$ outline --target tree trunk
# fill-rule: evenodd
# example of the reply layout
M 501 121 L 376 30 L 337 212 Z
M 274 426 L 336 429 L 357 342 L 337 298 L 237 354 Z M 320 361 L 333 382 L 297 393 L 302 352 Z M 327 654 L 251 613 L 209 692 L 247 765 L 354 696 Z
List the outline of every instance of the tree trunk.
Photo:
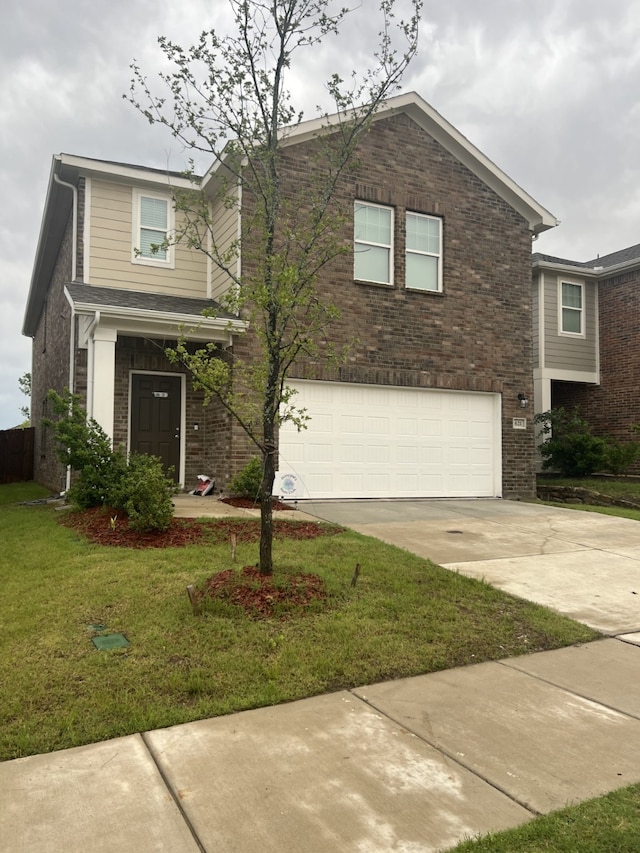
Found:
M 273 571 L 272 547 L 273 543 L 273 520 L 272 493 L 275 476 L 275 454 L 273 442 L 266 445 L 263 457 L 263 473 L 260 497 L 261 522 L 259 570 L 261 575 L 271 575 Z

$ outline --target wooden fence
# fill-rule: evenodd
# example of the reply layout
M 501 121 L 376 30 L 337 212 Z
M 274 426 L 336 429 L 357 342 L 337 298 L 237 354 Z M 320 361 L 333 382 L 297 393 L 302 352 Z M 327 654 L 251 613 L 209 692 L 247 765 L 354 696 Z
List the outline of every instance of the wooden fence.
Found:
M 34 471 L 34 428 L 26 428 L 23 429 L 0 430 L 0 483 L 25 482 L 33 479 Z

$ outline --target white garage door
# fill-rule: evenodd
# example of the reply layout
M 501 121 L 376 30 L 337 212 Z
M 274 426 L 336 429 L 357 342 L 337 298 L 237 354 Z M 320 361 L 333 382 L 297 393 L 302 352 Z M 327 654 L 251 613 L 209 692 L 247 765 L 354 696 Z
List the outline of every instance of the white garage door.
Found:
M 306 408 L 311 419 L 306 430 L 299 432 L 289 423 L 280 430 L 280 468 L 274 487 L 275 494 L 315 499 L 339 498 L 428 497 L 494 497 L 501 495 L 500 398 L 497 394 L 459 392 L 296 380 L 288 384 L 298 392 L 293 401 L 297 408 Z

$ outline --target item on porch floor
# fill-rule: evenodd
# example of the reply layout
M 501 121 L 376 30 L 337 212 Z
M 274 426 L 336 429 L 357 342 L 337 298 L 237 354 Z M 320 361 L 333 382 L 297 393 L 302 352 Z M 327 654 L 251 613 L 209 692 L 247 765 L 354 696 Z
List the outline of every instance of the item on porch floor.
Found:
M 197 478 L 199 482 L 195 489 L 190 492 L 190 494 L 202 496 L 208 496 L 215 490 L 215 480 L 205 475 L 200 474 Z

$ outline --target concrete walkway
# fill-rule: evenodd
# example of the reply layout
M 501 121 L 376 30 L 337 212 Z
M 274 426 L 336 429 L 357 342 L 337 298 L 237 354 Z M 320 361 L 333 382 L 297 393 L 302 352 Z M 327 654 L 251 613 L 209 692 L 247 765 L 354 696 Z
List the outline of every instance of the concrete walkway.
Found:
M 521 824 L 532 817 L 640 780 L 640 620 L 615 597 L 597 605 L 594 618 L 603 620 L 610 600 L 610 625 L 623 626 L 624 637 L 355 689 L 0 764 L 0 850 L 16 853 L 190 851 L 319 853 L 341 851 L 425 853 L 449 848 L 464 838 Z M 617 575 L 640 583 L 634 550 L 635 521 L 607 533 L 595 515 L 583 529 L 579 514 L 520 504 L 472 502 L 393 502 L 384 520 L 372 504 L 360 504 L 359 530 L 387 539 L 400 534 L 392 525 L 417 524 L 404 547 L 428 549 L 435 559 L 448 542 L 457 543 L 446 555 L 467 557 L 446 562 L 458 567 L 484 563 L 484 573 L 503 562 L 512 566 L 503 573 L 512 580 L 521 561 L 560 559 L 530 590 L 538 596 L 555 572 L 564 574 L 566 554 L 605 555 L 600 591 Z M 178 501 L 177 513 L 202 514 L 206 499 L 197 498 L 197 513 L 188 495 Z M 554 599 L 558 607 L 575 607 L 562 583 Z M 230 513 L 212 500 L 206 514 Z M 306 506 L 324 517 L 340 509 Z M 582 596 L 581 584 L 574 581 L 574 598 Z M 588 565 L 588 576 L 597 571 L 596 559 Z M 486 552 L 494 539 L 496 552 Z

